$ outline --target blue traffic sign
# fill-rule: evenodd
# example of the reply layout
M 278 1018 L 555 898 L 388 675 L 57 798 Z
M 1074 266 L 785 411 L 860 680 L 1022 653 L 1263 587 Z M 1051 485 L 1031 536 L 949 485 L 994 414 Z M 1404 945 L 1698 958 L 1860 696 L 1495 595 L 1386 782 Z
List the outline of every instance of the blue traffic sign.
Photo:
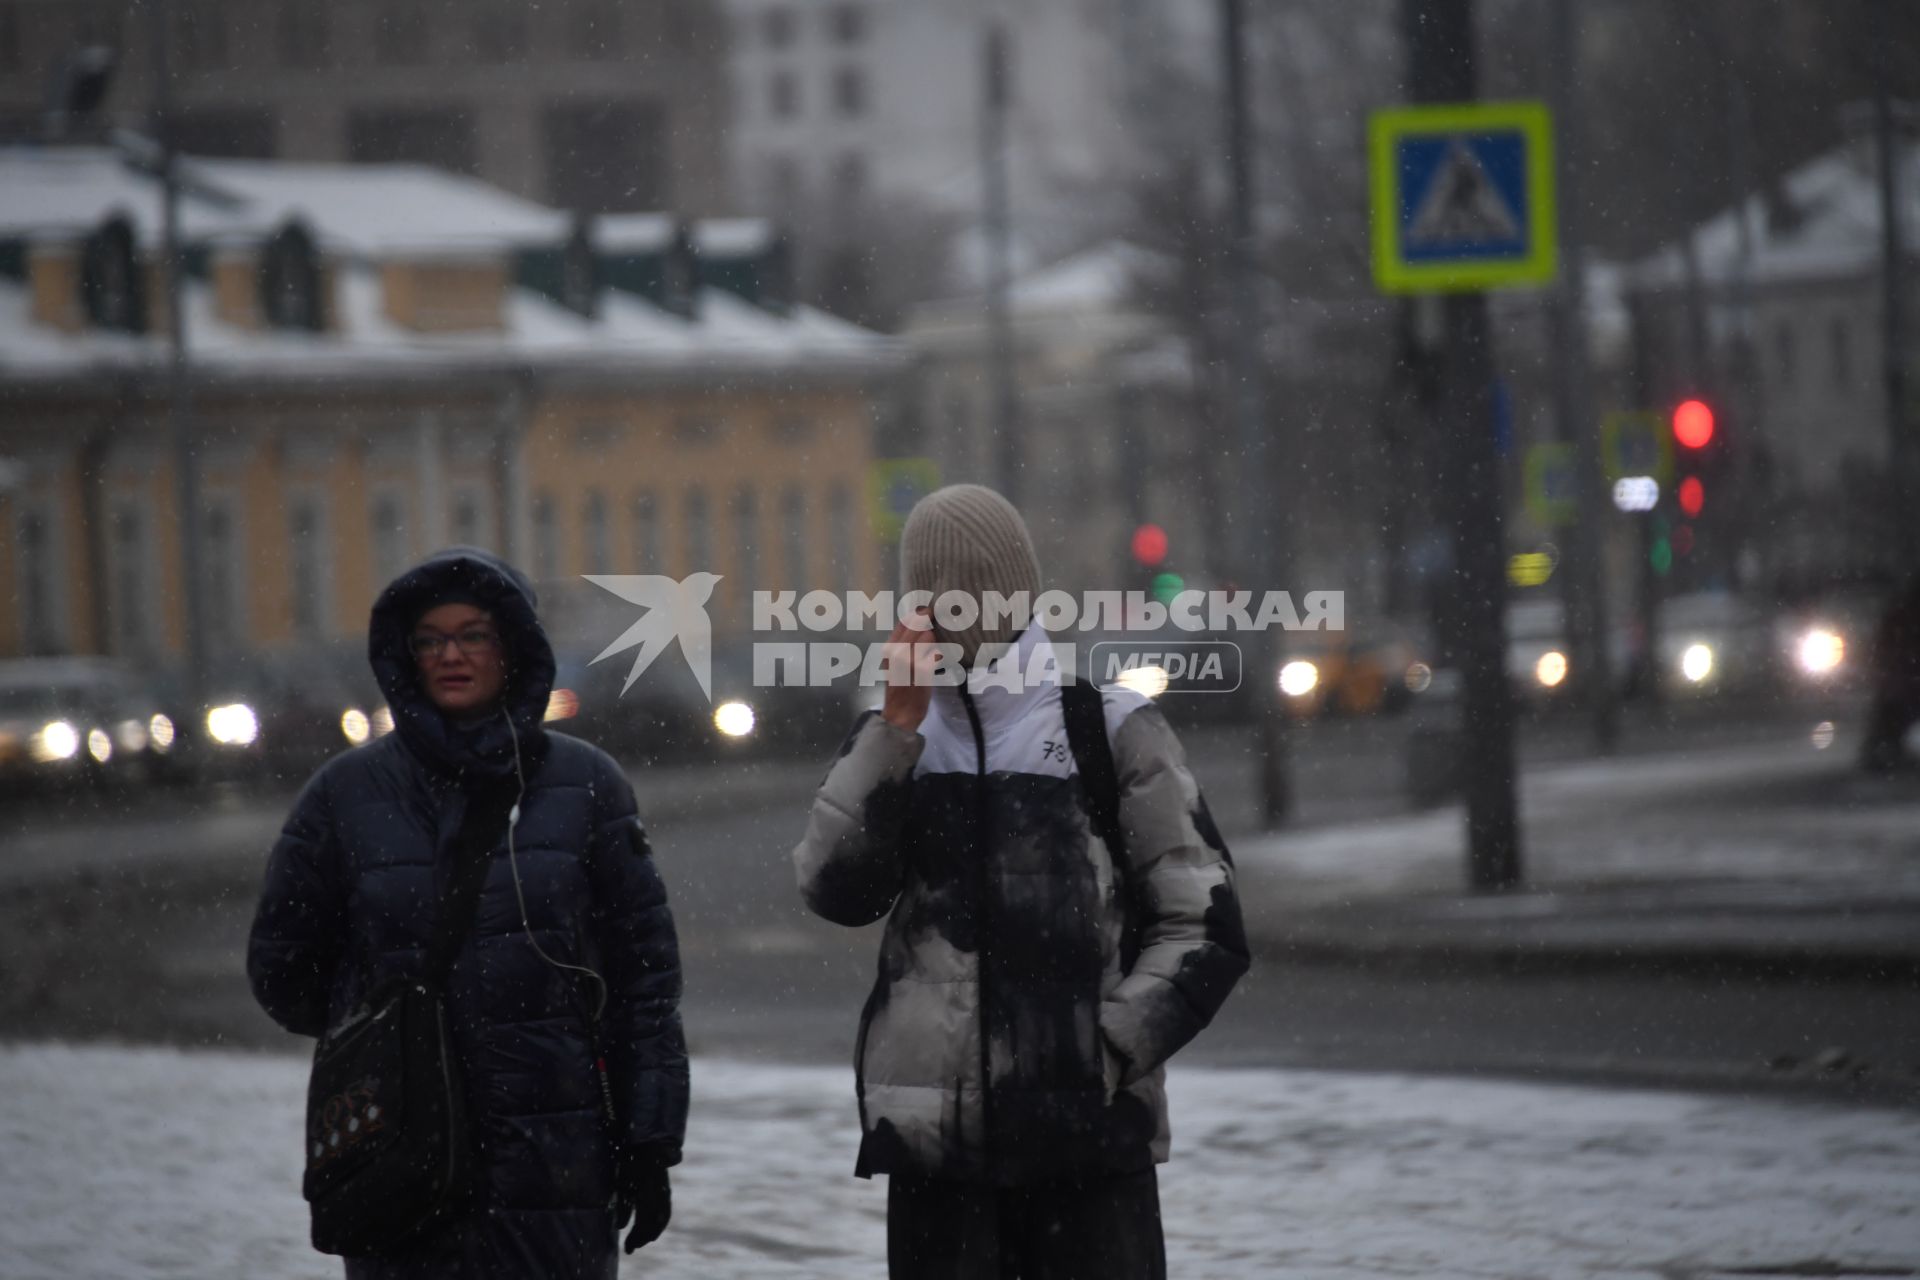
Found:
M 1383 291 L 1412 293 L 1470 290 L 1551 280 L 1557 262 L 1551 150 L 1547 113 L 1540 103 L 1417 106 L 1374 113 L 1370 127 L 1375 278 Z

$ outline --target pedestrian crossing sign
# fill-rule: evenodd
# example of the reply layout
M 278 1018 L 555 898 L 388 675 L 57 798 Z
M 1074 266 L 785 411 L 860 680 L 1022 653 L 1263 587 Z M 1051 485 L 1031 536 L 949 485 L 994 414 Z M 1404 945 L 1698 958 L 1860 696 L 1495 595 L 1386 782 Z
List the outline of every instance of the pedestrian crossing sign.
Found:
M 1435 293 L 1542 284 L 1552 281 L 1558 264 L 1550 122 L 1546 106 L 1538 102 L 1446 104 L 1381 110 L 1371 116 L 1369 132 L 1375 285 L 1387 293 Z

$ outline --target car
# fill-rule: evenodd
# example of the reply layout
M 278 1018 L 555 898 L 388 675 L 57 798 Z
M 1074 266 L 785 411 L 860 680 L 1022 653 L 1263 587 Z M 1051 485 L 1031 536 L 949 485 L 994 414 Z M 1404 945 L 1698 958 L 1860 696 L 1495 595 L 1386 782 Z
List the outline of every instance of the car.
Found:
M 1285 654 L 1275 675 L 1292 711 L 1296 716 L 1393 714 L 1404 710 L 1432 678 L 1432 646 L 1420 629 L 1412 625 L 1383 618 L 1356 630 L 1290 632 L 1285 639 Z
M 1704 591 L 1673 596 L 1662 602 L 1656 650 L 1661 687 L 1670 694 L 1698 697 L 1738 690 L 1749 691 L 1771 687 L 1778 671 L 1773 628 L 1766 610 L 1750 600 L 1725 591 Z
M 0 776 L 16 783 L 148 783 L 167 776 L 170 762 L 177 761 L 178 727 L 135 669 L 114 659 L 76 656 L 21 659 L 0 662 Z

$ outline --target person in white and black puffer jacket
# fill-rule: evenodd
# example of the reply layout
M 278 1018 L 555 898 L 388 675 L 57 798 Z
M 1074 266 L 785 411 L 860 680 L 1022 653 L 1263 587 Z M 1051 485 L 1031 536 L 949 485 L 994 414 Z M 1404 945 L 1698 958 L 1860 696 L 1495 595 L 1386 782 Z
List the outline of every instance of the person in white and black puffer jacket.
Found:
M 822 917 L 852 927 L 887 918 L 877 980 L 860 1021 L 855 1068 L 863 1138 L 855 1173 L 889 1175 L 888 1254 L 893 1277 L 1164 1277 L 1165 1263 L 1155 1167 L 1170 1154 L 1163 1065 L 1213 1018 L 1250 963 L 1231 861 L 1172 730 L 1151 700 L 1121 689 L 1100 694 L 1118 793 L 1117 851 L 1100 834 L 1068 740 L 1061 684 L 1005 680 L 1005 662 L 1026 673 L 1052 659 L 1050 638 L 1036 623 L 1017 632 L 895 630 L 896 644 L 932 639 L 957 644 L 972 676 L 965 686 L 888 686 L 885 707 L 858 722 L 819 790 L 794 860 L 804 901 Z M 1038 595 L 1040 570 L 1020 514 L 994 491 L 961 484 L 928 495 L 907 519 L 901 553 L 904 590 Z

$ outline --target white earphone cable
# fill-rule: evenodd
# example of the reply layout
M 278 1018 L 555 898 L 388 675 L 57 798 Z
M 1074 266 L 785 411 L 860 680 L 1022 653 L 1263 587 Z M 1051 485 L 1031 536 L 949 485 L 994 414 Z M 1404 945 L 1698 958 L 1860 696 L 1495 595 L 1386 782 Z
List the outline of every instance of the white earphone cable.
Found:
M 520 804 L 526 797 L 527 791 L 517 734 L 510 713 L 503 709 L 513 746 L 515 772 L 518 785 L 518 796 L 509 813 L 507 840 L 510 865 L 524 932 L 537 954 L 553 968 L 586 974 L 595 984 L 597 994 L 593 1020 L 597 1023 L 606 1006 L 607 984 L 601 975 L 589 967 L 561 962 L 548 955 L 540 945 L 531 927 L 516 857 L 515 832 L 520 815 Z

